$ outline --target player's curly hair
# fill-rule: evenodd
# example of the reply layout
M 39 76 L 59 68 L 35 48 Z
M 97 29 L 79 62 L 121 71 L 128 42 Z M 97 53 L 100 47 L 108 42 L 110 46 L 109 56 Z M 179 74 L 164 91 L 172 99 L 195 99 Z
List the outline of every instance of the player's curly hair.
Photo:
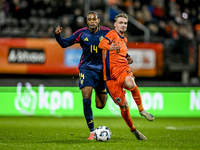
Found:
M 116 15 L 114 19 L 114 22 L 116 22 L 119 17 L 123 17 L 123 18 L 127 19 L 128 22 L 128 18 L 127 14 L 123 13 L 119 13 L 121 14 Z
M 99 19 L 99 14 L 95 11 L 91 11 L 89 12 L 88 12 L 87 16 L 90 14 L 96 14 Z

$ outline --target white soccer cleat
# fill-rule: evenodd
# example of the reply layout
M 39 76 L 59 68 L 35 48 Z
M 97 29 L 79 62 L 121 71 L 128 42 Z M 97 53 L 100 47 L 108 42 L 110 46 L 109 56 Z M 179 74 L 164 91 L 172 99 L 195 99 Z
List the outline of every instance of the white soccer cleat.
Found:
M 134 132 L 132 132 L 138 140 L 147 140 L 147 138 L 141 133 L 137 130 Z
M 141 113 L 140 111 L 140 115 L 145 117 L 147 120 L 152 121 L 155 119 L 153 115 L 149 113 L 145 110 L 144 109 Z

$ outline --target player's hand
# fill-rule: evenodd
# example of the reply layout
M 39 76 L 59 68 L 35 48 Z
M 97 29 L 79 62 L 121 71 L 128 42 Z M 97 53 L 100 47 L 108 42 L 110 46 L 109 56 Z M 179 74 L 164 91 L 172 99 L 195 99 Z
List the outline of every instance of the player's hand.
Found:
M 133 63 L 133 59 L 129 56 L 125 59 L 127 59 L 128 64 L 132 64 Z
M 120 46 L 116 46 L 120 43 L 118 42 L 119 43 L 114 43 L 115 41 L 114 39 L 110 46 L 110 50 L 120 50 Z
M 60 34 L 62 30 L 62 27 L 58 26 L 57 26 L 55 30 L 55 34 Z

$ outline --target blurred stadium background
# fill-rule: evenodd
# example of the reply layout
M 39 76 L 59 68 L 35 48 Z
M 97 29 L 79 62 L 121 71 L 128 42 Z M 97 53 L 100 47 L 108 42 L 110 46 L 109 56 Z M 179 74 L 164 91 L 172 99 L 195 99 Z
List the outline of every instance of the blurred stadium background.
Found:
M 85 19 L 86 15 L 90 10 L 94 10 L 98 12 L 101 20 L 100 26 L 106 26 L 113 30 L 113 20 L 116 14 L 123 11 L 129 15 L 129 21 L 127 34 L 128 40 L 128 52 L 134 61 L 131 67 L 136 78 L 136 83 L 141 89 L 142 95 L 147 107 L 153 112 L 167 116 L 168 111 L 162 113 L 162 108 L 171 109 L 170 106 L 165 107 L 165 101 L 176 101 L 177 106 L 180 103 L 184 105 L 180 113 L 186 109 L 194 116 L 200 116 L 200 32 L 200 0 L 0 0 L 0 92 L 1 110 L 0 115 L 20 115 L 18 114 L 32 115 L 36 108 L 34 100 L 39 101 L 46 98 L 46 101 L 42 101 L 38 105 L 37 115 L 55 115 L 54 110 L 61 109 L 56 115 L 62 115 L 65 108 L 70 109 L 77 104 L 70 103 L 70 98 L 64 97 L 69 94 L 65 90 L 72 92 L 72 97 L 79 95 L 77 99 L 82 99 L 78 88 L 78 71 L 77 67 L 81 53 L 80 45 L 75 45 L 66 49 L 62 49 L 57 43 L 54 37 L 54 30 L 57 25 L 63 26 L 62 37 L 68 37 L 76 30 L 87 25 Z M 8 109 L 11 103 L 13 106 L 13 110 Z M 189 116 L 186 111 L 182 117 Z M 146 87 L 154 87 L 152 91 Z M 2 101 L 8 98 L 8 103 Z M 151 98 L 147 99 L 149 92 Z M 48 109 L 51 113 L 45 113 Z M 66 87 L 64 91 L 61 87 Z M 77 108 L 72 108 L 77 112 Z M 74 114 L 69 112 L 69 116 Z M 159 91 L 161 94 L 156 95 Z M 82 111 L 78 115 L 82 115 Z

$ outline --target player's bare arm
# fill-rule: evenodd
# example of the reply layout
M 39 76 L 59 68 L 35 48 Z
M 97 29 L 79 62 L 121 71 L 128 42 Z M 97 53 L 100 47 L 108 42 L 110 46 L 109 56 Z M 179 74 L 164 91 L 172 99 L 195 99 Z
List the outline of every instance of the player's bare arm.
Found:
M 55 30 L 55 34 L 60 34 L 62 30 L 62 27 L 58 26 L 57 26 Z

